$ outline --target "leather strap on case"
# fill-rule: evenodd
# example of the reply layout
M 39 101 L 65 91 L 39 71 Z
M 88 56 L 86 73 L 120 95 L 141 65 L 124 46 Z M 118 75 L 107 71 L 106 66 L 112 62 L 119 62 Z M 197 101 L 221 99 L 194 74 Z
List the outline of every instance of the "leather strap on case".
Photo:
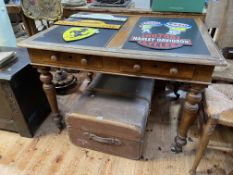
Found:
M 112 145 L 116 145 L 118 146 L 122 144 L 120 140 L 115 138 L 107 137 L 102 137 L 92 133 L 86 132 L 83 134 L 88 135 L 89 139 L 99 143 Z

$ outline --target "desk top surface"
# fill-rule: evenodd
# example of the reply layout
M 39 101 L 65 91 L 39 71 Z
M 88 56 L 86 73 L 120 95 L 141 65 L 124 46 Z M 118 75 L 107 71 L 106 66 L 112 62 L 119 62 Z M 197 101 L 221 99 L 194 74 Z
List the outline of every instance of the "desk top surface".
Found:
M 164 16 L 156 15 L 150 16 L 128 15 L 130 16 L 124 15 L 128 18 L 126 22 L 111 21 L 105 20 L 104 23 L 122 25 L 122 26 L 119 30 L 103 29 L 98 29 L 98 33 L 84 39 L 71 42 L 65 42 L 62 36 L 65 31 L 71 28 L 71 26 L 54 26 L 23 41 L 18 44 L 19 46 L 28 48 L 73 53 L 88 55 L 92 55 L 123 58 L 160 61 L 204 65 L 224 65 L 225 61 L 224 59 L 213 42 L 199 16 L 195 16 L 163 15 Z M 80 19 L 76 18 L 75 21 Z

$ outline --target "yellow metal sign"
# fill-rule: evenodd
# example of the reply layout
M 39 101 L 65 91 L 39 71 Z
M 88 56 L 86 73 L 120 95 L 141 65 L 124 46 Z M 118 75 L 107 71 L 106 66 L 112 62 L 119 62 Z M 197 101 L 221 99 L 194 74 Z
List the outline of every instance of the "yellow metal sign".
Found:
M 70 41 L 74 41 L 83 39 L 91 36 L 94 35 L 94 34 L 100 32 L 97 29 L 89 28 L 75 27 L 73 27 L 67 30 L 63 33 L 63 39 L 68 42 Z
M 96 20 L 84 20 L 72 21 L 68 21 L 60 20 L 54 23 L 57 25 L 62 25 L 71 26 L 88 27 L 100 28 L 111 29 L 120 29 L 121 25 L 112 24 L 108 24 L 102 21 Z

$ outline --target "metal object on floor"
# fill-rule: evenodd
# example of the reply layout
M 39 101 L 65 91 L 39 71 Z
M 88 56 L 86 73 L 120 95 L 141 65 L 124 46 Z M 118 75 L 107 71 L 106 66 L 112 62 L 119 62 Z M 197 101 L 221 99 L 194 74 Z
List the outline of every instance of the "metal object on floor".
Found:
M 64 92 L 65 91 L 75 86 L 77 82 L 77 78 L 72 74 L 71 74 L 64 70 L 57 70 L 55 73 L 53 80 L 53 85 L 54 83 L 57 92 L 63 94 Z

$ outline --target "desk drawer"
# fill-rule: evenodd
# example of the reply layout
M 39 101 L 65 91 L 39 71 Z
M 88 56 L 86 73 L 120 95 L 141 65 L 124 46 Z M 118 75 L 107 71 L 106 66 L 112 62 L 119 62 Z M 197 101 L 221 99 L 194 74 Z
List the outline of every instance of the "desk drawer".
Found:
M 74 68 L 93 69 L 98 69 L 102 67 L 102 59 L 98 57 L 81 55 L 77 54 L 67 53 L 60 52 L 44 51 L 31 50 L 29 51 L 32 62 L 33 63 L 37 64 L 48 65 L 58 67 L 67 67 Z
M 143 62 L 132 60 L 121 60 L 120 63 L 120 70 L 121 72 L 130 73 L 140 74 L 151 75 L 161 76 L 178 78 L 191 79 L 193 76 L 195 67 L 196 66 L 192 65 L 183 64 L 171 63 L 147 61 L 143 61 Z

